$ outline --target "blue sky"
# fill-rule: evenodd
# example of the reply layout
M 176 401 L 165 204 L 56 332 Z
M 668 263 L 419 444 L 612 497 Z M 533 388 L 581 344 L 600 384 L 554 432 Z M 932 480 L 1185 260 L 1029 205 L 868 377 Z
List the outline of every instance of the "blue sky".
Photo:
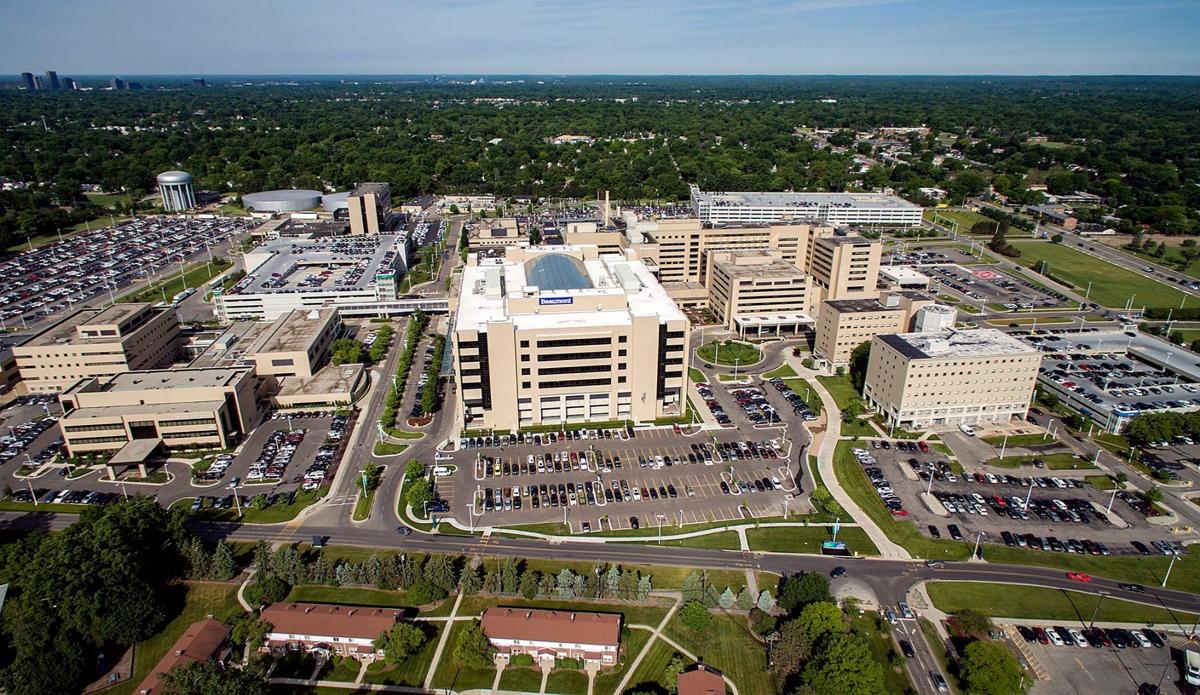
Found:
M 61 74 L 370 74 L 432 73 L 651 74 L 1196 74 L 1200 73 L 1200 0 L 403 0 L 53 0 L 0 0 L 0 74 L 55 69 Z

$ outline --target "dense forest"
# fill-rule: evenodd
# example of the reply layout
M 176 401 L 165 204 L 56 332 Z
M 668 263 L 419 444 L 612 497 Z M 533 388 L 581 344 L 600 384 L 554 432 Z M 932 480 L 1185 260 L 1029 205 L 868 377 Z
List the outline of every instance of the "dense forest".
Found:
M 79 202 L 78 184 L 99 184 L 106 191 L 151 191 L 157 172 L 178 167 L 193 173 L 202 189 L 239 192 L 295 186 L 338 191 L 364 180 L 389 181 L 398 197 L 419 193 L 482 192 L 585 198 L 607 188 L 618 199 L 682 199 L 690 182 L 712 190 L 837 190 L 891 186 L 916 199 L 920 186 L 945 186 L 956 198 L 981 192 L 988 184 L 1021 200 L 1031 172 L 1054 191 L 1086 190 L 1105 196 L 1118 215 L 1172 234 L 1195 231 L 1200 203 L 1200 78 L 1070 78 L 929 77 L 894 78 L 625 78 L 611 77 L 486 82 L 301 80 L 294 84 L 217 83 L 204 89 L 151 89 L 116 92 L 0 92 L 0 177 L 36 185 L 37 189 L 0 193 L 0 233 L 17 236 L 43 232 L 65 222 L 46 209 Z M 852 154 L 873 155 L 870 143 L 854 143 L 852 131 L 923 124 L 933 133 L 910 139 L 910 161 L 858 173 Z M 795 134 L 798 127 L 844 130 L 829 141 L 852 146 L 837 154 Z M 589 136 L 589 143 L 550 144 L 547 139 L 566 134 Z M 1049 138 L 1050 145 L 1027 144 L 1032 134 Z

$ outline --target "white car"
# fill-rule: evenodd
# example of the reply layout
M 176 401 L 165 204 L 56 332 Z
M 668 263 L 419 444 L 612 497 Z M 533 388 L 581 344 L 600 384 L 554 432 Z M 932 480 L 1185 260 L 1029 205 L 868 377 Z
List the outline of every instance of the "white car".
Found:
M 1045 632 L 1050 642 L 1057 646 L 1064 646 L 1065 644 L 1057 629 L 1053 628 L 1047 628 Z
M 1086 639 L 1080 630 L 1072 628 L 1068 630 L 1076 647 L 1088 648 L 1090 646 Z M 1135 634 L 1141 634 L 1136 632 L 1135 632 Z

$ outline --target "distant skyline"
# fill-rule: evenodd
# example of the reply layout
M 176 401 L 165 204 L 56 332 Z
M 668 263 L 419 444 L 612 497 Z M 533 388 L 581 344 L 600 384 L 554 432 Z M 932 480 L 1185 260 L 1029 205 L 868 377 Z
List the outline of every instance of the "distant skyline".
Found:
M 57 71 L 60 75 L 375 74 L 779 74 L 934 75 L 989 74 L 1040 75 L 1135 74 L 1200 75 L 1200 0 L 784 0 L 603 0 L 597 4 L 563 0 L 357 0 L 351 3 L 305 0 L 196 0 L 189 2 L 90 0 L 5 0 L 0 3 L 0 73 Z

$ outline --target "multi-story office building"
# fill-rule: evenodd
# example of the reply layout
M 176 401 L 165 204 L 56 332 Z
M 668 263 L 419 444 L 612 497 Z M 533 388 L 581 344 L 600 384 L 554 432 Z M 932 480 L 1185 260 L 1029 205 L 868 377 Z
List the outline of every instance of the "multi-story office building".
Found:
M 704 222 L 713 224 L 732 223 L 774 222 L 784 220 L 818 220 L 835 225 L 863 225 L 897 227 L 912 227 L 921 225 L 923 208 L 898 196 L 875 193 L 784 192 L 704 192 L 692 185 L 691 190 L 691 202 L 696 215 Z
M 13 347 L 13 353 L 25 388 L 32 392 L 62 391 L 81 379 L 93 377 L 103 378 L 129 371 L 163 366 L 175 358 L 179 349 L 180 326 L 175 308 L 141 304 L 116 304 L 104 309 L 82 309 L 35 335 L 22 345 Z
M 48 70 L 45 75 L 45 83 L 48 89 L 55 90 L 61 89 L 58 74 L 53 70 Z
M 812 323 L 813 292 L 812 277 L 770 250 L 744 250 L 715 251 L 708 254 L 709 309 L 724 328 L 745 335 L 761 335 L 794 334 Z
M 982 329 L 961 331 L 949 329 L 933 333 L 886 334 L 874 336 L 863 394 L 867 402 L 882 414 L 888 423 L 915 429 L 944 425 L 1005 422 L 1014 416 L 1023 417 L 1028 411 L 1042 357 L 1038 350 L 998 330 Z
M 516 246 L 529 246 L 529 239 L 527 233 L 520 226 L 516 218 L 510 218 L 492 219 L 482 218 L 475 223 L 474 229 L 469 232 L 468 239 L 468 251 L 473 252 L 483 249 Z
M 881 299 L 828 300 L 822 303 L 818 314 L 813 351 L 814 357 L 831 367 L 848 365 L 852 351 L 864 342 L 870 342 L 874 336 L 889 333 L 906 333 L 913 329 L 914 321 L 919 311 L 933 305 L 934 298 L 924 293 L 912 291 L 885 293 Z M 953 328 L 953 312 L 949 326 Z
M 814 239 L 808 269 L 813 276 L 815 285 L 820 288 L 823 299 L 853 299 L 872 298 L 878 295 L 878 277 L 882 246 L 878 240 L 871 240 L 858 236 L 822 236 Z
M 33 73 L 28 72 L 23 72 L 21 75 L 22 84 L 25 89 L 32 91 L 37 88 L 35 82 Z
M 504 258 L 470 256 L 462 277 L 453 333 L 459 403 L 466 427 L 513 431 L 535 425 L 608 421 L 647 422 L 684 413 L 689 322 L 646 267 L 631 254 L 600 254 L 595 246 L 567 247 L 508 248 Z
M 311 378 L 329 357 L 331 345 L 340 332 L 342 323 L 335 308 L 322 309 L 294 310 L 277 318 L 266 332 L 260 335 L 247 351 L 255 365 L 257 374 L 263 376 Z
M 157 447 L 222 449 L 234 447 L 258 422 L 257 380 L 253 367 L 133 371 L 115 375 L 106 379 L 90 378 L 79 381 L 60 395 L 64 414 L 59 423 L 67 453 L 71 456 L 93 451 L 117 451 L 134 442 L 141 453 L 141 462 Z
M 354 188 L 347 197 L 347 204 L 351 234 L 379 234 L 386 231 L 392 215 L 390 183 L 361 183 Z

